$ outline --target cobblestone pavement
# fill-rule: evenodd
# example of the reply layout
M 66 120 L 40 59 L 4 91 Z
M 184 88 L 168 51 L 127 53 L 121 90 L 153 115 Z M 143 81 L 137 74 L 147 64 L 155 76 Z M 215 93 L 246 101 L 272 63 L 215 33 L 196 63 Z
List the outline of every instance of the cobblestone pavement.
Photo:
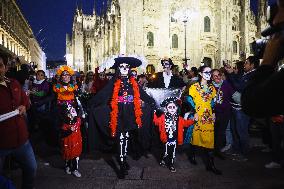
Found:
M 129 188 L 133 189 L 144 188 L 163 189 L 167 188 L 172 189 L 203 189 L 207 188 L 214 189 L 284 189 L 284 169 L 277 169 L 269 170 L 264 168 L 264 164 L 270 161 L 270 154 L 261 152 L 261 148 L 255 142 L 249 155 L 248 161 L 244 162 L 233 161 L 231 156 L 227 156 L 226 160 L 220 160 L 216 158 L 215 166 L 223 171 L 223 175 L 218 176 L 206 171 L 200 158 L 197 156 L 198 165 L 191 165 L 187 159 L 186 154 L 177 154 L 176 165 L 177 173 L 171 173 L 168 169 L 159 166 L 156 157 L 149 153 L 148 158 L 143 157 L 137 161 L 129 158 L 129 163 L 131 167 L 129 174 L 124 180 L 118 179 L 110 161 L 111 158 L 107 155 L 93 158 L 84 156 L 80 162 L 80 171 L 82 174 L 82 178 L 76 178 L 70 175 L 66 175 L 63 170 L 61 158 L 56 150 L 50 151 L 41 157 L 37 156 L 38 166 L 38 172 L 36 182 L 36 189 L 84 189 L 103 188 L 120 189 Z M 20 170 L 12 171 L 11 177 L 19 189 L 20 183 Z M 47 147 L 42 147 L 46 152 Z

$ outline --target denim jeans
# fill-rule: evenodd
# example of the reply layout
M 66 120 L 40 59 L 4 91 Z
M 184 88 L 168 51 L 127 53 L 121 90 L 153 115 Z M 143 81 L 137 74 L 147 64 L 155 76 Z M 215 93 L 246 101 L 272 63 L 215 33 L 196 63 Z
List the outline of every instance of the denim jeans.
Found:
M 226 130 L 226 145 L 232 145 L 233 143 L 233 139 L 231 127 L 231 120 L 229 120 Z
M 245 155 L 248 153 L 249 149 L 249 135 L 248 131 L 250 118 L 241 110 L 232 109 L 233 115 L 230 123 L 232 131 L 233 137 L 233 149 L 238 153 Z
M 20 165 L 23 171 L 22 174 L 22 179 L 23 177 L 22 184 L 22 189 L 30 189 L 34 188 L 34 182 L 36 174 L 37 165 L 32 147 L 29 141 L 26 142 L 26 143 L 17 148 L 13 149 L 0 149 L 0 174 L 1 174 L 3 166 L 4 161 L 6 156 L 11 155 Z

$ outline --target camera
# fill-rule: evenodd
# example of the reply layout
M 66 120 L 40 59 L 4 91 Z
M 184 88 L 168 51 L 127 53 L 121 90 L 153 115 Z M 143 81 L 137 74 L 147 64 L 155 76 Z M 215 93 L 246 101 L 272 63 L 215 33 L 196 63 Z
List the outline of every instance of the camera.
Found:
M 265 29 L 261 32 L 261 35 L 266 38 L 256 40 L 251 44 L 253 53 L 257 58 L 262 59 L 263 57 L 264 52 L 270 36 L 277 32 L 278 32 L 284 29 L 284 25 L 280 26 L 274 26 L 273 24 L 273 20 L 275 17 L 278 11 L 278 7 L 277 4 L 276 4 L 269 6 L 267 9 L 267 22 L 269 23 L 269 27 Z
M 263 38 L 265 39 L 258 39 L 252 43 L 252 48 L 254 56 L 255 56 L 259 59 L 262 59 L 263 57 L 264 52 L 267 44 L 268 42 L 268 38 Z

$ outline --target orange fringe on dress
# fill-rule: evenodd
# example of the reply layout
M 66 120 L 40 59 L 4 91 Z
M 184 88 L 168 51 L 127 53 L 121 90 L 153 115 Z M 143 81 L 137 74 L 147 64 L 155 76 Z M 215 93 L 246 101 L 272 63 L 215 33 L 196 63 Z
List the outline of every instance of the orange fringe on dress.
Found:
M 110 124 L 111 136 L 115 138 L 117 126 L 118 110 L 118 94 L 120 89 L 121 81 L 119 78 L 114 84 L 114 86 L 112 98 L 110 105 L 112 110 L 111 109 L 110 118 Z M 142 127 L 142 118 L 141 120 L 142 113 L 140 97 L 140 93 L 138 84 L 135 78 L 131 77 L 130 80 L 130 82 L 133 88 L 134 96 L 134 106 L 135 120 L 138 127 L 138 128 Z

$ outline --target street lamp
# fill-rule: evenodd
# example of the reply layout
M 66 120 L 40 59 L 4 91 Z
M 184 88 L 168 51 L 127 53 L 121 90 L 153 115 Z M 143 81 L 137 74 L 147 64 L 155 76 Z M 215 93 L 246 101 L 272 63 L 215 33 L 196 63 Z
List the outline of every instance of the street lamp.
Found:
M 187 58 L 187 23 L 191 17 L 191 19 L 192 19 L 197 16 L 197 11 L 195 9 L 191 8 L 192 9 L 185 9 L 178 11 L 173 14 L 173 18 L 178 21 L 182 21 L 184 24 L 184 40 L 185 42 L 184 55 L 185 67 L 187 67 L 187 61 L 191 59 Z
M 183 20 L 184 24 L 184 31 L 185 37 L 184 35 L 185 43 L 185 50 L 184 48 L 185 52 L 185 58 L 184 56 L 185 66 L 187 66 L 187 60 L 190 60 L 188 59 L 187 58 L 187 53 L 186 55 L 187 49 L 186 43 L 187 45 L 186 41 L 187 37 L 186 32 L 187 34 L 186 30 L 187 26 L 186 28 L 187 24 L 187 19 L 185 19 Z

